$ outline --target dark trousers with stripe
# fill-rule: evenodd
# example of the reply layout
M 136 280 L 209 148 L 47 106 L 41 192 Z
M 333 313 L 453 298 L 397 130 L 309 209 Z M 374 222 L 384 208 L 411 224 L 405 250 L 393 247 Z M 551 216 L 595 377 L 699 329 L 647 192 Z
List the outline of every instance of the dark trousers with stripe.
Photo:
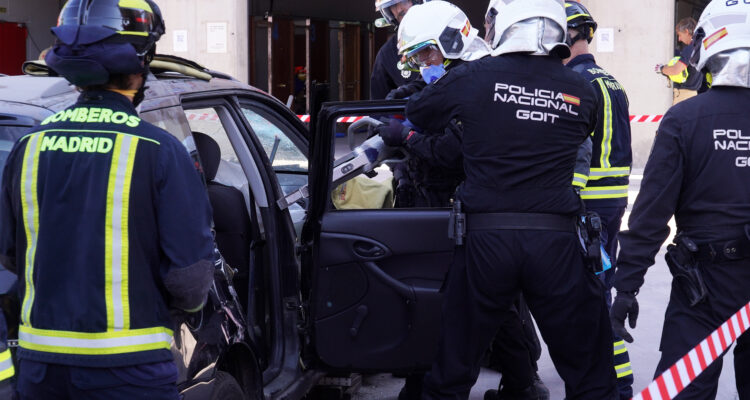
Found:
M 603 246 L 610 258 L 613 268 L 600 275 L 605 285 L 607 305 L 611 307 L 612 298 L 610 293 L 614 283 L 614 274 L 616 270 L 616 262 L 618 246 L 617 238 L 621 227 L 621 223 L 626 207 L 625 205 L 607 205 L 606 201 L 600 200 L 593 202 L 586 202 L 586 207 L 588 211 L 594 211 L 598 213 L 601 219 L 602 225 L 601 241 Z M 615 336 L 613 341 L 615 370 L 617 377 L 617 387 L 621 400 L 630 400 L 633 396 L 633 391 L 632 386 L 634 382 L 633 373 L 626 344 L 622 338 Z
M 662 354 L 655 374 L 655 378 L 669 368 L 697 345 L 750 300 L 750 259 L 703 265 L 701 270 L 708 292 L 707 299 L 694 307 L 690 307 L 686 294 L 680 286 L 673 280 L 670 298 L 666 312 L 660 347 Z M 675 398 L 679 400 L 694 400 L 715 399 L 718 388 L 718 381 L 722 368 L 723 354 Z M 750 334 L 745 333 L 738 340 L 734 352 L 735 379 L 740 400 L 750 400 Z
M 28 360 L 20 360 L 17 387 L 21 400 L 125 400 L 138 399 L 161 400 L 178 400 L 179 396 L 176 386 L 178 375 L 176 366 L 172 361 L 117 368 L 89 368 L 45 363 Z
M 431 370 L 425 377 L 423 399 L 467 399 L 471 388 L 478 377 L 480 361 L 501 324 L 501 317 L 511 309 L 518 295 L 522 293 L 537 324 L 559 374 L 565 382 L 567 400 L 617 400 L 616 380 L 613 368 L 612 335 L 602 285 L 584 265 L 579 243 L 575 234 L 563 232 L 498 230 L 494 231 L 469 231 L 464 247 L 459 247 L 446 283 L 441 335 L 437 355 Z

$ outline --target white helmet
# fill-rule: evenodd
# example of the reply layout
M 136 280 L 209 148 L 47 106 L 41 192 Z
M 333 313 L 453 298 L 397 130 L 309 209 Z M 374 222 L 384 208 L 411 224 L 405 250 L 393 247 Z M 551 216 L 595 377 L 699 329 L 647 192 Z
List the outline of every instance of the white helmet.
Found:
M 703 70 L 710 58 L 720 53 L 735 49 L 750 48 L 750 4 L 746 1 L 713 0 L 704 10 L 694 32 L 693 42 L 694 50 L 690 63 L 699 71 Z
M 478 38 L 478 30 L 472 27 L 467 16 L 460 8 L 446 1 L 435 0 L 410 8 L 400 25 L 398 31 L 398 45 L 399 53 L 408 57 L 427 46 L 435 45 L 446 59 L 461 59 L 470 61 L 489 55 L 489 49 L 485 42 Z
M 380 12 L 389 24 L 395 26 L 399 25 L 399 22 L 390 10 L 390 7 L 396 4 L 400 3 L 404 1 L 411 1 L 412 5 L 422 4 L 422 0 L 376 0 L 375 3 L 376 12 Z
M 554 52 L 564 58 L 570 55 L 569 49 L 565 42 L 567 31 L 567 18 L 563 0 L 491 0 L 486 13 L 485 24 L 487 31 L 485 39 L 492 49 L 492 56 L 514 52 L 527 52 L 537 55 L 548 55 Z

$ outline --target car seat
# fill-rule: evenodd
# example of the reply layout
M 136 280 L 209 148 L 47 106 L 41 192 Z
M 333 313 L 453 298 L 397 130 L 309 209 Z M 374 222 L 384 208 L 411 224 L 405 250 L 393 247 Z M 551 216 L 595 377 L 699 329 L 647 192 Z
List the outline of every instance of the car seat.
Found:
M 219 250 L 228 264 L 239 271 L 239 277 L 244 278 L 248 277 L 250 248 L 252 237 L 252 231 L 250 219 L 244 198 L 240 190 L 232 186 L 227 186 L 214 181 L 221 161 L 221 151 L 217 142 L 206 134 L 199 132 L 192 132 L 203 169 L 207 185 L 208 196 L 213 210 L 214 228 L 216 232 L 216 240 Z

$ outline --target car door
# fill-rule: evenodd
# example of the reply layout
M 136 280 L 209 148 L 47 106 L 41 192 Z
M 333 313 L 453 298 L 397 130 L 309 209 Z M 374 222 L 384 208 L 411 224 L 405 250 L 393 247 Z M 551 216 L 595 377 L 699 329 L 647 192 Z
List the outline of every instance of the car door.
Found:
M 317 121 L 310 160 L 310 208 L 302 239 L 306 249 L 303 266 L 311 271 L 312 288 L 310 307 L 314 344 L 318 356 L 325 365 L 338 369 L 366 371 L 402 371 L 429 367 L 434 356 L 439 336 L 442 296 L 440 291 L 451 263 L 454 245 L 448 237 L 449 209 L 405 209 L 379 208 L 380 202 L 390 207 L 392 199 L 382 195 L 391 184 L 388 168 L 381 166 L 351 180 L 361 157 L 377 158 L 373 149 L 364 144 L 347 155 L 345 146 L 359 143 L 344 123 L 364 120 L 363 116 L 377 119 L 403 113 L 404 103 L 382 102 L 328 103 L 322 110 Z M 357 198 L 364 198 L 358 202 L 345 203 Z M 371 128 L 362 131 L 373 133 Z

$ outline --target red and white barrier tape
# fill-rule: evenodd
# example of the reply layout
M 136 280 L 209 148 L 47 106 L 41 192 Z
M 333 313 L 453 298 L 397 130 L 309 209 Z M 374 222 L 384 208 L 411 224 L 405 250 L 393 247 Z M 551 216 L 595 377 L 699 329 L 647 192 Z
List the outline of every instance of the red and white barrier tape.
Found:
M 663 117 L 663 115 L 630 115 L 630 121 L 633 122 L 645 123 L 646 122 L 659 122 Z
M 655 123 L 660 121 L 663 117 L 663 115 L 630 115 L 629 119 L 631 122 L 644 123 Z M 217 114 L 198 113 L 186 112 L 189 121 L 216 121 L 220 119 Z M 365 116 L 352 116 L 350 117 L 341 117 L 336 121 L 340 123 L 352 123 L 361 120 Z M 303 123 L 309 123 L 311 118 L 310 115 L 296 115 Z
M 737 338 L 750 328 L 750 303 L 748 303 L 706 338 L 650 384 L 645 390 L 634 396 L 632 400 L 664 400 L 673 399 L 724 352 L 732 345 Z

